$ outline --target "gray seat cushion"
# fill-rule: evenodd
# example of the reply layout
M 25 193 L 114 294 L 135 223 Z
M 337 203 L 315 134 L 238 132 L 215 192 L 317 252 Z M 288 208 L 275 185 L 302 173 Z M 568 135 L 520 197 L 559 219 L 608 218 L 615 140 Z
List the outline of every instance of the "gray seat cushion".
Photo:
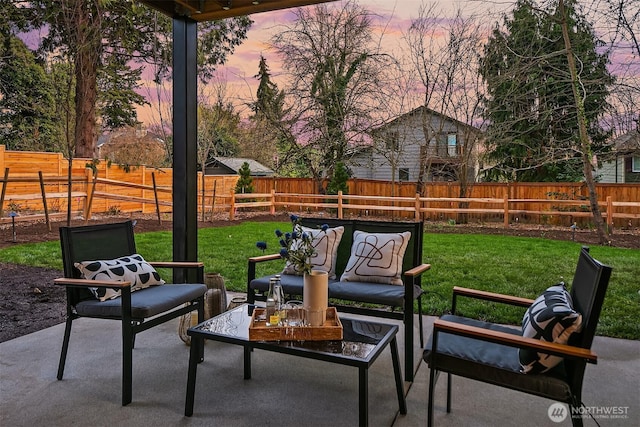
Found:
M 368 303 L 402 307 L 404 303 L 404 294 L 405 288 L 401 285 L 359 282 L 331 282 L 329 285 L 329 296 L 332 298 Z
M 329 280 L 329 298 L 399 307 L 403 306 L 404 302 L 404 286 L 375 283 L 355 282 L 342 282 L 335 280 Z M 303 277 L 294 275 L 281 275 L 281 283 L 285 294 L 292 295 L 302 295 L 303 291 Z M 250 288 L 263 292 L 268 289 L 270 276 L 265 276 L 251 281 Z
M 557 366 L 552 370 L 544 374 L 522 374 L 517 348 L 445 333 L 438 333 L 438 354 L 436 360 L 437 366 L 433 366 L 431 359 L 432 355 L 432 336 L 429 340 L 422 358 L 433 368 L 454 374 L 514 389 L 536 394 L 540 396 L 560 401 L 567 401 L 570 397 L 570 388 L 566 381 L 566 376 L 563 363 Z M 446 315 L 441 318 L 448 321 L 517 335 L 521 335 L 521 330 L 510 327 L 452 315 Z
M 166 284 L 164 285 L 154 286 L 131 293 L 132 309 L 132 317 L 135 319 L 144 319 L 164 312 L 196 299 L 204 295 L 207 290 L 206 285 L 200 284 Z M 118 319 L 122 317 L 121 297 L 105 301 L 93 300 L 86 300 L 79 303 L 75 306 L 77 313 L 82 316 L 95 316 Z

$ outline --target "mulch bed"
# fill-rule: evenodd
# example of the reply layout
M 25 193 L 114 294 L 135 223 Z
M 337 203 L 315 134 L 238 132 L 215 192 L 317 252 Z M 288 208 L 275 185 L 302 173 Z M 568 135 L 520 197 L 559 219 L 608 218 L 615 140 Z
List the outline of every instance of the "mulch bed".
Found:
M 57 270 L 4 263 L 0 263 L 0 343 L 27 334 L 64 322 L 65 318 L 65 297 L 64 288 L 52 284 L 53 279 L 62 276 L 62 272 Z M 530 237 L 539 237 L 558 240 L 574 240 L 587 245 L 598 245 L 598 237 L 594 231 L 586 230 L 577 230 L 574 235 L 568 227 L 527 226 L 522 224 L 506 229 L 499 225 L 453 225 L 426 222 L 425 231 L 430 233 L 489 234 Z M 58 228 L 66 222 L 53 222 L 50 231 L 44 222 L 16 223 L 16 243 L 13 242 L 13 231 L 11 226 L 1 226 L 0 231 L 0 248 L 23 243 L 40 242 L 59 239 Z M 199 223 L 199 228 L 226 226 L 247 221 L 288 221 L 286 214 L 275 216 L 259 214 L 242 214 L 240 218 L 232 222 L 221 217 L 211 221 Z M 640 230 L 618 230 L 611 238 L 611 246 L 640 249 Z M 159 225 L 158 220 L 147 216 L 138 218 L 135 228 L 136 233 L 163 230 L 172 230 L 172 222 L 164 221 Z M 123 217 L 104 217 L 91 220 L 91 224 L 121 221 Z M 73 220 L 72 225 L 85 225 L 83 220 Z

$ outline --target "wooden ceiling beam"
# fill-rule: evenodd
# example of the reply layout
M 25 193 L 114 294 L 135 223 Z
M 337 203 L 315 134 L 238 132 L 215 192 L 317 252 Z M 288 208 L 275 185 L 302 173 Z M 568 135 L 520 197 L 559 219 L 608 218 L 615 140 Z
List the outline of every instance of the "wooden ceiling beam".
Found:
M 328 2 L 336 0 L 172 0 L 168 1 L 140 0 L 140 2 L 149 6 L 171 17 L 178 16 L 187 16 L 192 19 L 199 22 L 218 20 L 232 17 L 248 15 L 256 13 L 292 8 Z

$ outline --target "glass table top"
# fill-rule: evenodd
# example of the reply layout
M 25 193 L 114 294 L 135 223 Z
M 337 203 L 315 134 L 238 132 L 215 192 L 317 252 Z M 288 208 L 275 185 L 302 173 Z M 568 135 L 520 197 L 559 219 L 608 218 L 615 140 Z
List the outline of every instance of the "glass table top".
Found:
M 267 343 L 272 346 L 292 348 L 330 354 L 355 359 L 368 359 L 373 354 L 375 349 L 382 347 L 394 337 L 398 329 L 397 325 L 392 325 L 345 317 L 339 313 L 339 317 L 343 327 L 343 340 L 339 341 L 249 341 L 249 327 L 254 306 L 246 304 L 234 308 L 202 323 L 190 329 L 188 334 L 217 340 L 237 343 Z

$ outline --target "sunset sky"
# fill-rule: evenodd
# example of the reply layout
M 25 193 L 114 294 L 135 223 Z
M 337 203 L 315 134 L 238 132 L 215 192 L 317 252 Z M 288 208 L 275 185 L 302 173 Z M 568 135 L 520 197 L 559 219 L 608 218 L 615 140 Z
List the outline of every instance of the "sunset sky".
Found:
M 258 81 L 253 77 L 257 74 L 259 59 L 261 54 L 266 58 L 273 79 L 281 89 L 284 85 L 281 75 L 282 69 L 278 56 L 267 47 L 271 36 L 281 30 L 283 24 L 292 22 L 294 13 L 285 10 L 255 14 L 251 16 L 254 22 L 246 39 L 229 58 L 225 66 L 219 68 L 219 78 L 226 83 L 227 95 L 242 109 L 244 104 L 251 102 L 256 91 Z M 377 34 L 384 32 L 383 38 L 385 45 L 397 52 L 401 45 L 402 34 L 409 26 L 411 20 L 417 17 L 422 0 L 357 0 L 358 5 L 372 12 Z M 503 9 L 512 2 L 498 2 L 493 5 L 489 2 L 484 2 L 471 0 L 457 1 L 438 0 L 432 3 L 437 3 L 448 16 L 452 16 L 458 6 L 468 13 L 481 13 L 486 16 L 489 12 Z M 157 121 L 157 101 L 150 106 L 138 108 L 139 119 L 149 125 Z M 156 98 L 154 89 L 145 94 L 149 99 Z M 338 7 L 342 2 L 337 1 L 333 3 L 326 3 L 330 7 Z M 494 20 L 498 19 L 498 12 L 492 14 Z M 207 92 L 205 88 L 199 90 Z
M 247 113 L 246 104 L 252 101 L 257 87 L 257 80 L 253 77 L 257 74 L 259 59 L 261 54 L 266 58 L 273 80 L 282 89 L 285 85 L 281 64 L 276 53 L 269 49 L 268 43 L 272 35 L 282 30 L 284 24 L 290 23 L 294 20 L 293 12 L 284 10 L 251 15 L 254 23 L 248 33 L 248 37 L 229 58 L 225 66 L 218 68 L 218 79 L 225 82 L 227 98 L 233 100 L 244 117 Z M 411 20 L 417 17 L 422 0 L 357 0 L 357 4 L 371 12 L 375 34 L 382 37 L 384 47 L 395 55 L 407 48 L 403 46 L 402 35 L 409 27 Z M 460 1 L 436 0 L 428 3 L 435 3 L 442 11 L 442 17 L 453 17 L 457 8 L 461 8 L 465 16 L 476 15 L 481 16 L 482 21 L 490 26 L 501 19 L 501 13 L 511 8 L 516 1 L 500 0 L 492 1 L 466 0 Z M 157 88 L 149 82 L 145 82 L 144 96 L 151 101 L 151 106 L 138 108 L 139 119 L 148 126 L 159 123 L 158 116 Z M 640 77 L 640 61 L 627 55 L 628 49 L 618 51 L 612 58 L 612 71 L 616 74 L 617 64 L 627 62 L 635 65 L 630 71 L 636 85 Z M 596 31 L 606 31 L 607 23 L 599 22 L 595 24 Z M 171 89 L 167 86 L 162 98 L 170 97 Z M 199 92 L 204 94 L 212 92 L 205 87 L 199 87 Z M 330 7 L 340 7 L 341 1 L 326 4 Z M 594 2 L 585 2 L 583 7 L 588 8 Z

